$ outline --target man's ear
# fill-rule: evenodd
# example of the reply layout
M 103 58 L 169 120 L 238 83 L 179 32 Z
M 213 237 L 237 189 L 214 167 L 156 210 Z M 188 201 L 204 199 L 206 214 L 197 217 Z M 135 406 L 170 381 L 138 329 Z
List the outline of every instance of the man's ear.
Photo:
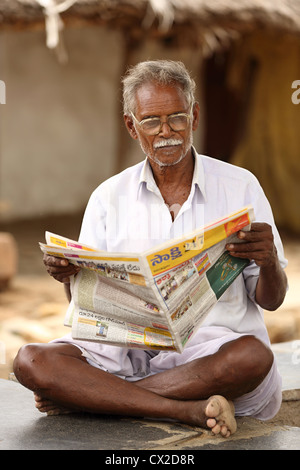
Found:
M 192 123 L 192 128 L 194 132 L 197 128 L 198 128 L 200 115 L 200 107 L 198 103 L 199 102 L 195 102 L 193 107 L 192 114 L 193 118 Z
M 133 119 L 132 117 L 128 115 L 123 115 L 124 119 L 125 125 L 131 137 L 135 140 L 139 139 L 138 138 L 138 135 L 135 128 Z

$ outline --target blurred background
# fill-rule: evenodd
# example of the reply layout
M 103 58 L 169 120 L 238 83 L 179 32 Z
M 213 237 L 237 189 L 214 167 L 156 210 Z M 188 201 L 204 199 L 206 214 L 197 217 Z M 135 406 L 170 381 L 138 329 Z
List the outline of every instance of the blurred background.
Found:
M 129 138 L 123 124 L 120 80 L 128 67 L 142 60 L 164 58 L 184 61 L 197 84 L 197 96 L 201 109 L 201 122 L 194 141 L 198 152 L 247 168 L 257 176 L 270 201 L 289 261 L 287 270 L 290 286 L 285 303 L 278 311 L 264 314 L 272 343 L 300 339 L 300 237 L 300 0 L 180 0 L 66 0 L 0 0 L 0 180 L 0 378 L 8 378 L 16 352 L 22 344 L 34 341 L 46 342 L 67 332 L 63 320 L 67 305 L 62 286 L 46 274 L 38 245 L 47 230 L 75 239 L 78 237 L 83 212 L 91 192 L 105 179 L 144 158 L 137 144 Z

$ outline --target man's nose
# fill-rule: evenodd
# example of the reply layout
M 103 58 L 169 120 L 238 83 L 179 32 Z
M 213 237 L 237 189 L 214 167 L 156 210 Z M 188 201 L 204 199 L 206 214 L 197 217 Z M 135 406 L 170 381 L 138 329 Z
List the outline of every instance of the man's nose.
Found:
M 161 128 L 160 134 L 164 137 L 168 137 L 172 134 L 172 130 L 168 123 L 167 122 L 163 122 Z

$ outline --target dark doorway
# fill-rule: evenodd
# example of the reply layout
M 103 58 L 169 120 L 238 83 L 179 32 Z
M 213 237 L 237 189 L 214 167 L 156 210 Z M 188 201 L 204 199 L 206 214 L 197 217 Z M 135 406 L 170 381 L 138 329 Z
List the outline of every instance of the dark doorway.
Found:
M 245 129 L 249 106 L 255 79 L 257 67 L 257 61 L 251 60 L 245 65 L 245 69 L 241 76 L 242 84 L 235 90 L 229 83 L 228 77 L 232 58 L 230 50 L 214 53 L 204 64 L 204 118 L 205 122 L 204 143 L 204 153 L 215 158 L 225 161 L 229 161 L 241 138 Z

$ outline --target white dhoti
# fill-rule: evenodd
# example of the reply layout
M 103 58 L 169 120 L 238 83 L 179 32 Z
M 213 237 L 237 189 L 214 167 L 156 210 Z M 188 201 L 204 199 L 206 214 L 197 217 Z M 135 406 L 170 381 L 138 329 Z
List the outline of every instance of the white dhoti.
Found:
M 70 343 L 81 349 L 83 355 L 92 366 L 115 375 L 125 380 L 133 382 L 154 374 L 160 373 L 198 358 L 202 358 L 217 352 L 223 344 L 237 339 L 243 336 L 224 327 L 201 327 L 189 342 L 182 353 L 167 351 L 158 351 L 134 349 L 129 349 L 92 342 L 73 340 L 70 334 L 55 340 L 55 343 Z M 281 380 L 275 360 L 268 374 L 260 385 L 252 391 L 234 400 L 235 412 L 236 416 L 250 416 L 262 420 L 268 420 L 275 416 L 280 408 L 282 399 Z

